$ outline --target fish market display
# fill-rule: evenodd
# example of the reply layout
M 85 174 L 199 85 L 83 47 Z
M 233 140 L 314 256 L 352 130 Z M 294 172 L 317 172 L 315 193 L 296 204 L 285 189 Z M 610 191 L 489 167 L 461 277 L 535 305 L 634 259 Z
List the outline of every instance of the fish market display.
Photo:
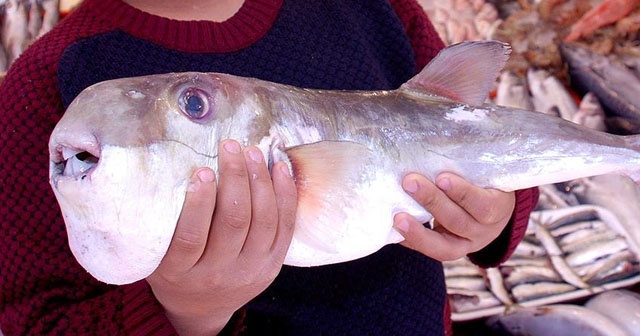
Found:
M 216 144 L 223 138 L 234 138 L 245 144 L 257 144 L 270 161 L 282 159 L 290 163 L 300 193 L 295 234 L 285 262 L 290 265 L 309 266 L 340 262 L 364 256 L 403 238 L 391 227 L 394 213 L 407 212 L 426 222 L 431 216 L 401 189 L 399 181 L 406 172 L 418 171 L 433 179 L 440 172 L 451 171 L 480 186 L 512 190 L 616 171 L 637 178 L 640 166 L 639 137 L 623 137 L 594 131 L 558 118 L 538 113 L 482 104 L 508 56 L 508 46 L 498 41 L 456 44 L 442 51 L 422 72 L 395 91 L 357 92 L 311 90 L 222 74 L 187 73 L 158 75 L 109 81 L 88 88 L 76 98 L 50 136 L 51 182 L 67 224 L 71 248 L 81 264 L 100 280 L 113 283 L 137 281 L 154 271 L 168 247 L 183 201 L 189 177 L 197 166 L 216 167 Z
M 581 205 L 551 210 L 543 210 L 532 213 L 527 233 L 510 258 L 498 267 L 482 270 L 466 259 L 444 263 L 445 279 L 455 322 L 509 312 L 516 307 L 532 307 L 557 303 L 590 296 L 607 290 L 631 285 L 640 282 L 640 241 L 630 234 L 613 213 L 604 208 L 591 205 Z

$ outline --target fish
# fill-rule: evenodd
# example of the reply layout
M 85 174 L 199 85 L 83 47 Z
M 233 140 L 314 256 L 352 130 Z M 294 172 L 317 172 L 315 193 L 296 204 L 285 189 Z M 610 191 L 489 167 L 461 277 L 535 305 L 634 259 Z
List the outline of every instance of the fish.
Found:
M 447 290 L 447 295 L 450 301 L 452 311 L 461 313 L 463 312 L 479 310 L 494 307 L 500 306 L 502 303 L 495 295 L 488 291 L 481 290 L 483 291 L 463 289 L 449 288 Z
M 106 283 L 121 284 L 137 281 L 154 272 L 169 246 L 184 199 L 191 174 L 199 167 L 208 166 L 217 172 L 217 144 L 223 139 L 236 139 L 243 145 L 257 145 L 263 152 L 266 162 L 285 161 L 289 166 L 298 189 L 298 205 L 293 238 L 284 262 L 293 266 L 315 266 L 349 261 L 369 255 L 385 245 L 403 241 L 402 235 L 393 228 L 393 216 L 403 211 L 426 223 L 433 217 L 401 188 L 402 176 L 415 171 L 432 180 L 443 171 L 457 174 L 479 187 L 510 191 L 605 173 L 627 174 L 635 181 L 640 178 L 640 136 L 625 137 L 596 131 L 541 113 L 483 104 L 510 54 L 510 45 L 497 41 L 462 42 L 443 49 L 423 70 L 396 89 L 375 91 L 337 91 L 300 88 L 263 80 L 218 73 L 182 72 L 116 79 L 98 83 L 82 91 L 71 103 L 49 137 L 50 182 L 67 227 L 70 248 L 81 265 L 96 278 Z
M 504 285 L 509 289 L 521 284 L 545 281 L 550 282 L 559 282 L 563 280 L 558 273 L 549 265 L 545 265 L 546 267 L 527 266 L 511 267 L 510 266 L 502 267 L 500 269 L 504 276 Z
M 573 43 L 561 43 L 560 50 L 562 55 L 568 65 L 570 77 L 573 86 L 583 91 L 591 91 L 610 115 L 630 119 L 636 121 L 640 120 L 640 96 L 636 93 L 640 92 L 640 79 L 625 65 L 613 61 L 609 58 Z
M 640 336 L 640 294 L 624 289 L 617 289 L 604 292 L 597 295 L 587 301 L 584 306 L 588 309 L 595 311 L 607 317 L 615 322 L 619 326 L 625 329 L 630 336 Z
M 568 304 L 554 304 L 537 307 L 525 307 L 514 309 L 504 314 L 492 317 L 485 321 L 486 325 L 496 332 L 500 332 L 508 335 L 549 336 L 579 335 L 586 336 L 627 336 L 626 332 L 611 319 L 597 312 L 578 305 Z
M 500 76 L 496 94 L 496 105 L 518 108 L 528 110 L 533 110 L 533 103 L 527 87 L 524 78 L 518 76 L 514 73 L 510 71 L 503 71 Z
M 486 274 L 486 278 L 489 287 L 492 293 L 501 301 L 503 305 L 508 306 L 513 305 L 513 302 L 507 290 L 505 287 L 505 283 L 500 269 L 494 267 L 490 267 L 485 270 Z
M 593 177 L 576 180 L 571 185 L 570 192 L 575 195 L 584 203 L 592 204 L 600 206 L 608 210 L 615 215 L 616 221 L 609 221 L 614 224 L 619 223 L 619 227 L 615 232 L 622 233 L 626 233 L 630 246 L 636 254 L 640 255 L 640 221 L 637 216 L 640 212 L 640 189 L 633 181 L 628 178 L 623 176 L 607 174 Z
M 589 92 L 583 96 L 577 111 L 572 117 L 571 121 L 578 124 L 600 131 L 607 131 L 605 120 L 606 115 L 604 110 L 594 93 Z
M 40 7 L 41 6 L 44 13 L 42 19 L 42 23 L 39 31 L 35 38 L 39 38 L 48 32 L 59 22 L 60 18 L 60 9 L 61 5 L 60 0 L 36 0 Z
M 510 289 L 512 297 L 518 302 L 529 301 L 542 298 L 549 297 L 575 291 L 576 287 L 572 286 L 571 284 L 560 282 L 539 281 L 534 283 L 527 283 L 516 285 Z
M 28 38 L 28 17 L 25 4 L 22 0 L 7 0 L 5 4 L 5 10 L 4 17 L 2 21 L 2 26 L 1 39 L 7 55 L 7 64 L 10 65 L 23 51 L 26 46 Z
M 535 110 L 539 112 L 551 114 L 550 111 L 557 110 L 561 118 L 571 120 L 578 110 L 578 107 L 568 91 L 559 79 L 545 70 L 537 69 L 529 69 L 527 73 L 527 78 L 532 95 L 532 102 Z
M 535 225 L 536 230 L 535 233 L 537 237 L 548 252 L 552 264 L 555 270 L 559 273 L 563 280 L 572 285 L 579 288 L 589 288 L 589 285 L 580 279 L 571 269 L 566 261 L 562 257 L 562 252 L 555 241 L 553 237 L 546 228 L 541 225 Z
M 622 251 L 614 253 L 602 259 L 597 260 L 591 263 L 575 268 L 574 270 L 578 276 L 586 282 L 593 283 L 592 279 L 598 279 L 602 274 L 602 273 L 612 269 L 619 265 L 624 264 L 632 265 L 637 263 L 635 256 L 630 250 L 622 250 Z M 639 272 L 636 265 L 636 269 L 635 273 Z

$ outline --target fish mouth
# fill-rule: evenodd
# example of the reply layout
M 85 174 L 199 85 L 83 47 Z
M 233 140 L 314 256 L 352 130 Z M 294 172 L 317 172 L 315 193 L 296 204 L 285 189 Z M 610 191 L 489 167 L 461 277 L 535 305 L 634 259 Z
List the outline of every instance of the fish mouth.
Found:
M 96 150 L 90 149 L 80 149 L 62 145 L 60 145 L 53 154 L 51 159 L 52 169 L 52 174 L 57 176 L 59 178 L 71 178 L 77 180 L 85 180 L 94 171 L 99 161 L 99 155 Z

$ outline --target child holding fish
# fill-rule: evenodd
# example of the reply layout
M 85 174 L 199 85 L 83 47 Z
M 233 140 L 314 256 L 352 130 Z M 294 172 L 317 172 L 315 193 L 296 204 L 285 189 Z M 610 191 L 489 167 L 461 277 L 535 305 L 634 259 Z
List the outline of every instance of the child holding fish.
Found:
M 0 195 L 0 327 L 5 335 L 34 333 L 115 334 L 216 334 L 226 325 L 225 331 L 270 334 L 442 334 L 450 326 L 441 261 L 468 255 L 480 265 L 493 265 L 507 258 L 524 234 L 528 216 L 538 198 L 535 188 L 509 193 L 475 187 L 449 173 L 438 177 L 435 184 L 416 174 L 407 174 L 401 185 L 435 217 L 435 230 L 428 230 L 406 213 L 395 216 L 395 226 L 406 238 L 402 245 L 390 245 L 367 257 L 350 262 L 311 268 L 300 268 L 281 265 L 291 238 L 296 207 L 296 187 L 287 169 L 279 162 L 269 171 L 257 148 L 226 140 L 219 145 L 219 181 L 209 168 L 195 171 L 171 245 L 159 267 L 145 280 L 122 286 L 107 286 L 90 277 L 75 261 L 69 249 L 63 220 L 48 185 L 46 146 L 49 133 L 79 91 L 102 80 L 166 72 L 193 71 L 235 73 L 304 87 L 357 90 L 394 89 L 409 79 L 444 47 L 419 6 L 413 1 L 237 1 L 207 1 L 86 0 L 80 7 L 15 61 L 0 89 L 1 150 Z

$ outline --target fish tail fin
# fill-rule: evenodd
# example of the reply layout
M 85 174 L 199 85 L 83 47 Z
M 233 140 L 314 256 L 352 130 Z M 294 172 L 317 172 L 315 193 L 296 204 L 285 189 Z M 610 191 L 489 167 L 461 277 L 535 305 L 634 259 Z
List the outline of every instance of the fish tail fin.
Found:
M 298 192 L 298 199 L 297 220 L 294 235 L 301 241 L 312 247 L 326 252 L 337 253 L 337 247 L 331 244 L 345 231 L 344 225 L 345 210 L 349 209 L 350 203 L 357 195 L 357 184 L 370 161 L 372 151 L 368 147 L 354 142 L 344 141 L 323 141 L 314 143 L 295 146 L 285 150 L 290 161 Z

